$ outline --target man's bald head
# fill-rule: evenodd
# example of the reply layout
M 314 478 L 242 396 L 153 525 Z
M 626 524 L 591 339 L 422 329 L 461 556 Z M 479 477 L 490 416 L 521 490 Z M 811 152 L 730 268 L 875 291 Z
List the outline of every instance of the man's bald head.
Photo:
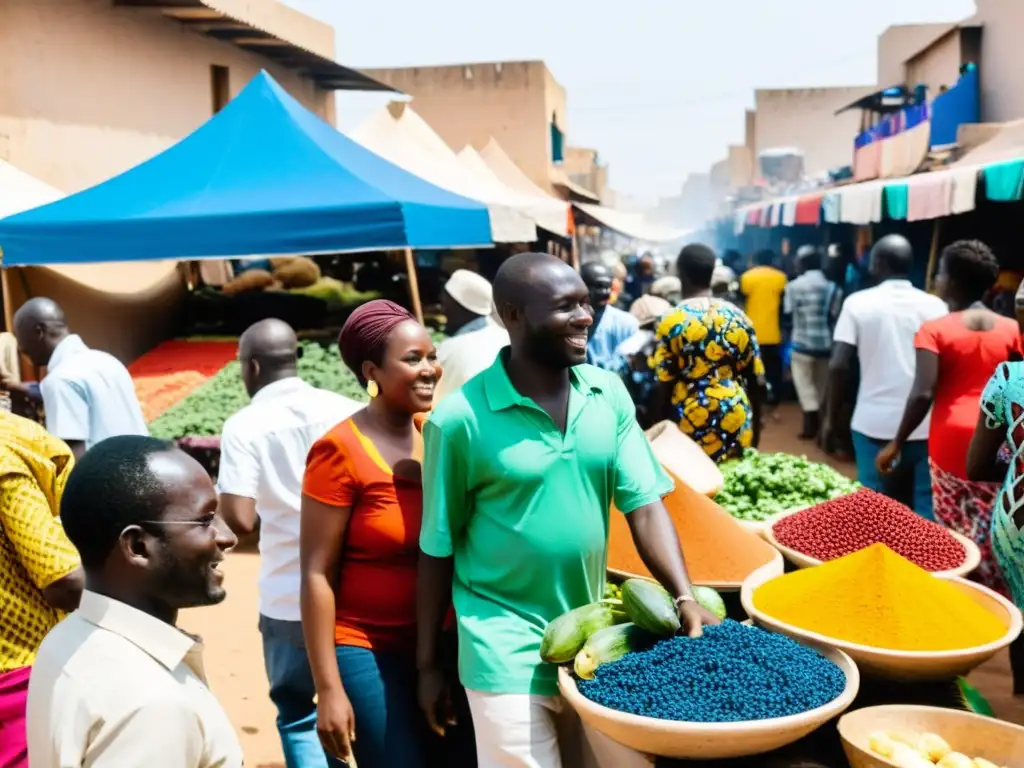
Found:
M 567 368 L 585 361 L 587 332 L 593 322 L 588 289 L 579 274 L 563 261 L 549 254 L 526 253 L 513 256 L 505 261 L 499 269 L 493 284 L 495 304 L 511 339 L 513 354 L 530 358 L 534 363 L 553 368 Z
M 55 348 L 68 334 L 68 329 L 65 315 L 61 307 L 50 298 L 38 297 L 29 300 L 18 309 L 13 318 L 13 330 L 22 351 L 38 366 L 44 366 L 48 364 Z
M 912 268 L 914 258 L 913 249 L 909 241 L 901 235 L 891 234 L 883 237 L 877 241 L 870 252 L 869 261 L 869 270 L 874 277 L 882 279 L 908 277 Z
M 271 318 L 260 321 L 249 327 L 239 339 L 239 360 L 241 364 L 242 376 L 247 390 L 251 396 L 267 385 L 279 380 L 297 375 L 297 363 L 299 355 L 298 339 L 293 328 L 283 321 Z

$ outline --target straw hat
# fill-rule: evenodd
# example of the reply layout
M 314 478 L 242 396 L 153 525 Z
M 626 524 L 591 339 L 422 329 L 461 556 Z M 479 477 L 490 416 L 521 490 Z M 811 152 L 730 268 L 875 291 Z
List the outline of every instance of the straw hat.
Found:
M 664 276 L 654 281 L 650 290 L 653 296 L 665 299 L 669 297 L 681 295 L 682 289 L 680 278 L 673 276 Z
M 466 309 L 479 316 L 487 316 L 492 313 L 493 305 L 493 290 L 490 282 L 478 274 L 464 269 L 457 269 L 445 284 L 445 289 L 450 296 Z

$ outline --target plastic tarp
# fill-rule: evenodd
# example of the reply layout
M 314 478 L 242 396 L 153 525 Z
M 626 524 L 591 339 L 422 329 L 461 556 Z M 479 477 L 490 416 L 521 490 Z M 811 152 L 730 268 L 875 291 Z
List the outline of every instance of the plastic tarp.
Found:
M 479 184 L 489 189 L 495 198 L 524 212 L 541 228 L 564 238 L 569 235 L 568 216 L 568 206 L 552 198 L 526 195 L 511 188 L 498 178 L 476 150 L 472 146 L 468 146 L 458 153 L 458 159 L 477 180 Z
M 306 254 L 413 247 L 436 248 L 487 246 L 492 244 L 488 211 L 482 204 L 440 188 L 379 157 L 342 134 L 301 105 L 264 71 L 220 112 L 180 142 L 142 164 L 92 188 L 50 204 L 0 221 L 0 240 L 5 266 L 288 254 Z
M 537 238 L 535 223 L 529 216 L 497 198 L 468 171 L 455 154 L 422 117 L 405 105 L 397 104 L 381 109 L 351 133 L 351 137 L 368 149 L 393 163 L 442 188 L 486 204 L 489 212 L 492 236 L 494 242 L 523 243 L 534 242 Z
M 563 220 L 562 226 L 567 235 L 570 229 L 569 222 L 569 204 L 550 195 L 531 180 L 511 159 L 496 140 L 491 138 L 479 155 L 495 176 L 504 184 L 519 194 L 534 200 L 536 206 L 542 206 L 554 216 L 556 210 Z M 544 229 L 551 229 L 545 225 Z
M 998 163 L 1024 158 L 1024 120 L 1015 120 L 1002 125 L 991 138 L 964 154 L 962 158 L 948 167 L 952 168 L 981 167 Z
M 669 242 L 681 239 L 690 233 L 686 230 L 679 230 L 667 228 L 650 221 L 642 214 L 621 211 L 597 205 L 576 202 L 574 206 L 591 218 L 610 229 L 631 238 L 653 243 Z

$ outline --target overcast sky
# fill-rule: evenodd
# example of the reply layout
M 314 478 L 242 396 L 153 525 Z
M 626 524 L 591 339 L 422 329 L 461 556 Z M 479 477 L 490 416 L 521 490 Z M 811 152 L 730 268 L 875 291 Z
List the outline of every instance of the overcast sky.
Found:
M 333 24 L 337 33 L 337 58 L 343 64 L 358 68 L 530 59 L 543 59 L 568 92 L 567 139 L 570 144 L 596 148 L 611 169 L 611 186 L 618 191 L 645 197 L 677 193 L 688 173 L 706 170 L 725 155 L 727 144 L 742 142 L 744 109 L 753 105 L 753 88 L 801 87 L 870 84 L 876 80 L 876 37 L 891 24 L 959 20 L 974 12 L 973 0 L 651 0 L 520 0 L 498 3 L 475 0 L 284 0 L 287 4 Z M 339 125 L 343 130 L 354 127 L 383 100 L 378 96 L 338 93 Z

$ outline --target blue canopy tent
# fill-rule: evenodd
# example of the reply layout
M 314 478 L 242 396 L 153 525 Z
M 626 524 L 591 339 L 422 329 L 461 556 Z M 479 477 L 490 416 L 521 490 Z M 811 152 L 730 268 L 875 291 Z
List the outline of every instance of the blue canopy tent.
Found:
M 485 204 L 445 191 L 371 153 L 304 108 L 264 71 L 219 113 L 174 146 L 123 174 L 69 197 L 0 221 L 0 246 L 4 267 L 167 259 L 192 259 L 255 255 L 304 254 L 392 249 L 492 246 L 488 212 Z

